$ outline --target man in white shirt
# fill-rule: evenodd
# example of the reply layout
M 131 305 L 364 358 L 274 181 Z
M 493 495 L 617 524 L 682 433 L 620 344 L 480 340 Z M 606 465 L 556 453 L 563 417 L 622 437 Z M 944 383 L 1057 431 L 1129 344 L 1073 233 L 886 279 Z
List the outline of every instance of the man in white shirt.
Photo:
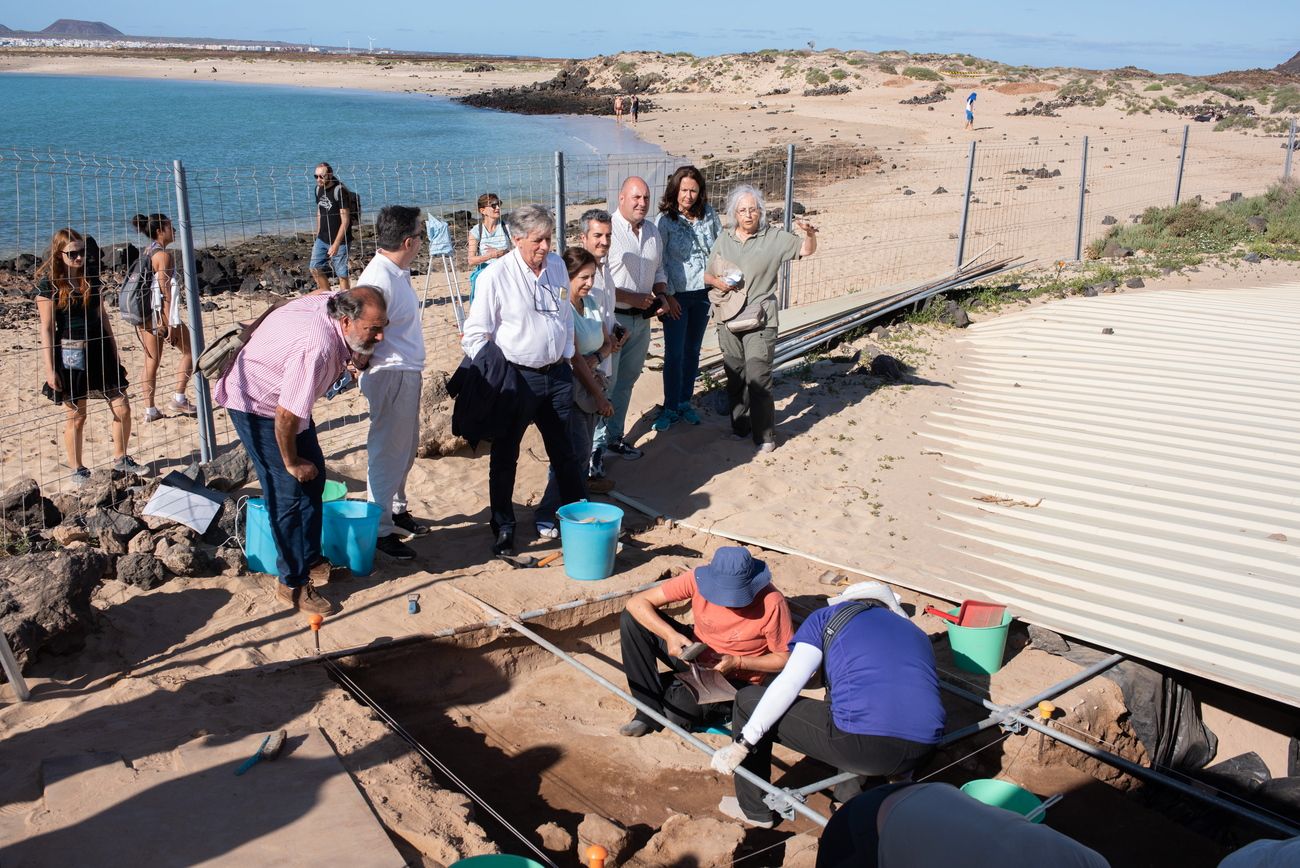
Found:
M 634 176 L 627 178 L 620 189 L 618 210 L 612 216 L 612 236 L 609 257 L 609 271 L 615 290 L 616 323 L 627 332 L 622 348 L 614 355 L 609 397 L 615 413 L 598 424 L 593 441 L 594 452 L 598 455 L 604 450 L 631 461 L 642 457 L 642 451 L 624 441 L 626 417 L 633 388 L 643 369 L 650 338 L 650 316 L 658 315 L 676 318 L 679 314 L 678 304 L 667 292 L 667 279 L 662 263 L 662 239 L 655 224 L 645 219 L 650 207 L 649 188 L 643 179 Z
M 610 250 L 612 234 L 612 219 L 610 213 L 602 209 L 590 209 L 581 216 L 579 223 L 581 228 L 580 241 L 584 249 L 597 258 L 598 266 L 593 285 L 588 296 L 588 303 L 595 305 L 600 309 L 608 337 L 612 340 L 615 352 L 623 345 L 616 337 L 615 300 L 612 280 L 607 256 Z M 588 491 L 602 493 L 613 489 L 613 482 L 605 477 L 603 459 L 604 447 L 596 448 L 594 444 L 590 457 L 580 456 L 580 464 L 586 461 L 588 476 Z M 613 360 L 616 353 L 604 358 L 596 368 L 610 381 L 613 375 Z M 624 337 L 627 333 L 619 331 Z
M 514 551 L 515 518 L 512 500 L 520 443 L 529 424 L 537 425 L 558 484 L 562 505 L 586 498 L 578 456 L 574 452 L 569 431 L 569 416 L 573 403 L 573 374 L 568 362 L 575 354 L 573 308 L 568 299 L 568 275 L 563 260 L 550 252 L 555 224 L 545 206 L 528 204 L 511 213 L 506 224 L 515 248 L 483 270 L 476 284 L 476 298 L 464 328 L 462 348 L 471 360 L 489 343 L 493 343 L 514 370 L 517 388 L 510 430 L 492 441 L 489 470 L 489 489 L 494 555 L 508 555 Z
M 381 350 L 377 350 L 368 369 L 361 376 L 360 389 L 369 402 L 370 425 L 367 443 L 368 478 L 368 499 L 382 509 L 377 546 L 378 550 L 398 560 L 411 560 L 416 553 L 402 538 L 429 533 L 429 526 L 416 522 L 407 509 L 406 481 L 416 455 L 419 431 L 419 410 L 425 354 L 419 298 L 411 282 L 410 267 L 421 251 L 424 232 L 418 208 L 386 205 L 376 216 L 376 255 L 360 275 L 359 284 L 377 287 L 387 302 L 388 324 Z

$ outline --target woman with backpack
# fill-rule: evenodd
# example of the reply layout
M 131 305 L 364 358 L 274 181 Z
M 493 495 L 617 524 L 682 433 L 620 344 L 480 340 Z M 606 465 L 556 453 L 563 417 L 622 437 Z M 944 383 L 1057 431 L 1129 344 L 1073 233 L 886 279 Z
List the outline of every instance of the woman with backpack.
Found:
M 179 350 L 181 357 L 176 376 L 175 391 L 166 408 L 187 415 L 195 415 L 196 409 L 186 396 L 186 388 L 193 370 L 189 329 L 182 321 L 180 310 L 180 285 L 173 257 L 167 247 L 174 239 L 174 226 L 166 214 L 156 213 L 148 215 L 138 214 L 132 218 L 132 226 L 152 240 L 141 256 L 147 258 L 152 274 L 150 302 L 143 322 L 137 329 L 145 354 L 143 393 L 145 401 L 144 420 L 150 423 L 164 417 L 155 402 L 157 374 L 166 343 Z
M 84 466 L 82 453 L 87 397 L 94 392 L 108 400 L 113 419 L 112 432 L 115 461 L 112 469 L 128 473 L 142 473 L 146 470 L 126 453 L 131 427 L 131 409 L 126 393 L 128 383 L 107 312 L 102 303 L 102 288 L 98 274 L 87 269 L 87 241 L 71 227 L 55 232 L 38 272 L 37 302 L 45 383 L 42 389 L 44 395 L 67 409 L 64 437 L 68 463 L 74 470 L 73 484 L 79 486 L 89 479 L 90 471 Z
M 470 301 L 473 301 L 477 278 L 490 262 L 507 254 L 511 250 L 512 245 L 502 218 L 500 197 L 495 193 L 486 193 L 478 197 L 477 205 L 481 218 L 480 222 L 470 230 L 467 246 L 467 261 L 471 271 L 469 276 L 470 286 Z

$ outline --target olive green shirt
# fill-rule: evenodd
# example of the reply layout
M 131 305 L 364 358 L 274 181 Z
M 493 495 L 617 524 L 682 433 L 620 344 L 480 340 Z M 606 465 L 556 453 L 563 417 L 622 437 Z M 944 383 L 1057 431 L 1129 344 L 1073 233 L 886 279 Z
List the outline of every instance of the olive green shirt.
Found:
M 775 296 L 782 264 L 798 258 L 803 241 L 799 236 L 776 227 L 765 225 L 755 235 L 742 242 L 736 239 L 733 229 L 721 233 L 713 244 L 712 253 L 724 258 L 738 267 L 744 275 L 747 306 Z M 776 324 L 774 317 L 768 326 L 773 328 Z

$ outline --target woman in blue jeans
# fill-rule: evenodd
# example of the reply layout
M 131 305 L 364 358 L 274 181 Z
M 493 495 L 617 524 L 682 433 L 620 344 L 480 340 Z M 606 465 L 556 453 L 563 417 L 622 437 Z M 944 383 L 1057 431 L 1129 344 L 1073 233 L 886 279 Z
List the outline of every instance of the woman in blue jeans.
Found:
M 675 297 L 682 311 L 679 318 L 663 320 L 665 346 L 663 371 L 664 397 L 662 409 L 652 427 L 658 431 L 666 430 L 677 421 L 699 424 L 700 418 L 691 404 L 703 337 L 709 321 L 710 303 L 703 277 L 712 247 L 721 230 L 720 219 L 708 203 L 705 179 L 696 167 L 688 165 L 677 169 L 670 177 L 660 204 L 657 225 L 664 244 L 663 263 L 668 283 L 667 293 Z

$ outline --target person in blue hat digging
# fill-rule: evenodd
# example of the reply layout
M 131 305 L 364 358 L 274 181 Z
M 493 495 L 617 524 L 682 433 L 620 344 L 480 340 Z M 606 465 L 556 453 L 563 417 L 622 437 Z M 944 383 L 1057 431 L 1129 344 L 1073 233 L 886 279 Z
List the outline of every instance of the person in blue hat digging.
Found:
M 741 546 L 719 547 L 710 562 L 637 594 L 629 600 L 620 622 L 620 640 L 623 665 L 630 691 L 636 699 L 685 728 L 728 715 L 729 703 L 699 704 L 693 691 L 674 673 L 689 673 L 692 668 L 715 670 L 736 688 L 759 683 L 785 666 L 793 630 L 787 599 L 771 584 L 770 569 Z M 624 736 L 641 737 L 659 728 L 658 722 L 639 712 L 618 731 Z M 690 627 L 660 613 L 665 606 L 689 599 L 693 623 Z M 698 656 L 685 652 L 698 642 L 708 647 Z M 666 664 L 670 672 L 660 673 L 659 662 Z

